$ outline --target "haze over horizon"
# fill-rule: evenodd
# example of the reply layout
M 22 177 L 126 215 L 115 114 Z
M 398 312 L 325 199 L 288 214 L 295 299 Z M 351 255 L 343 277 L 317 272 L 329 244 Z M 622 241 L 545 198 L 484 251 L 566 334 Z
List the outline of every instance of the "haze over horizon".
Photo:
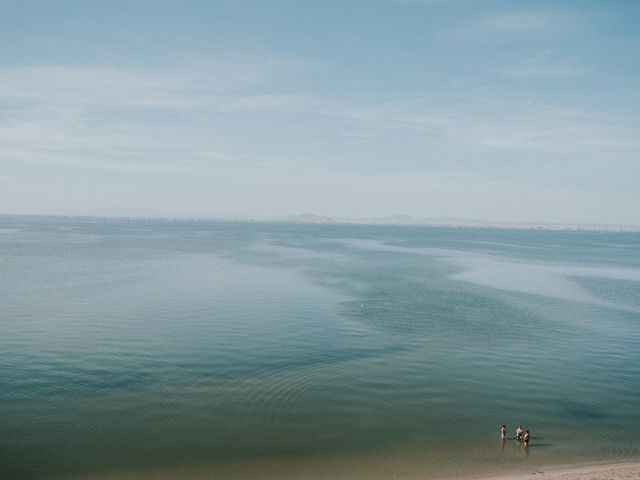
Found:
M 635 2 L 549 1 L 508 2 L 504 1 L 391 0 L 242 2 L 84 1 L 34 1 L 0 3 L 0 28 L 3 47 L 0 57 L 0 214 L 129 215 L 271 217 L 306 212 L 332 217 L 377 217 L 392 216 L 468 218 L 489 221 L 640 225 L 640 90 L 640 4 Z

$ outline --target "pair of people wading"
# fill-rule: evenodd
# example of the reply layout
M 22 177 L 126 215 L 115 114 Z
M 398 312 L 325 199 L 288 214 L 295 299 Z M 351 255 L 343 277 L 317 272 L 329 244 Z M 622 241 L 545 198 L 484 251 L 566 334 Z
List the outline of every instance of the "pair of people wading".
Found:
M 524 446 L 528 446 L 530 439 L 530 434 L 529 430 L 524 431 L 521 425 L 519 425 L 516 430 L 516 440 L 520 441 L 524 443 Z

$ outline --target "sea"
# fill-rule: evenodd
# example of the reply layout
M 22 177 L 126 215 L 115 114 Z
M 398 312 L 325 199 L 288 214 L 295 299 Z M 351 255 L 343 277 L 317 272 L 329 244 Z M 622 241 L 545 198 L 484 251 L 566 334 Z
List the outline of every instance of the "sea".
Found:
M 505 473 L 537 473 L 553 466 L 632 460 L 640 458 L 640 233 L 629 232 L 230 222 L 187 220 L 0 216 L 0 477 L 4 479 L 325 479 L 472 478 Z M 528 448 L 512 437 L 517 424 L 532 432 Z M 504 423 L 510 432 L 503 443 L 498 432 Z

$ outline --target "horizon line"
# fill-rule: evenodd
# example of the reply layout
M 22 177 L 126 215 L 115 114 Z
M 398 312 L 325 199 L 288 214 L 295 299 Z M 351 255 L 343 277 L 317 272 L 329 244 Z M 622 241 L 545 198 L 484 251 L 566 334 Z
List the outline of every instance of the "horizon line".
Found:
M 336 217 L 320 215 L 309 213 L 281 215 L 270 217 L 246 215 L 178 215 L 154 214 L 132 214 L 128 215 L 114 214 L 76 214 L 0 213 L 0 218 L 5 217 L 69 218 L 82 219 L 129 220 L 199 221 L 238 223 L 265 223 L 311 225 L 344 225 L 416 227 L 433 227 L 469 229 L 475 228 L 525 230 L 564 231 L 602 231 L 626 233 L 635 233 L 640 232 L 640 225 L 628 224 L 601 224 L 583 223 L 522 221 L 512 220 L 498 221 L 460 218 L 456 217 L 429 217 L 417 218 L 407 215 L 401 214 L 376 217 Z M 394 218 L 407 219 L 406 222 L 400 221 L 390 221 Z

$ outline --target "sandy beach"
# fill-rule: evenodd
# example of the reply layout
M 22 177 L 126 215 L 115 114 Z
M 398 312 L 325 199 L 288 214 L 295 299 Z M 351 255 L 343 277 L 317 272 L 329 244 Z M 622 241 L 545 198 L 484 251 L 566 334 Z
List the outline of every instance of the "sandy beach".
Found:
M 313 468 L 309 465 L 302 469 L 300 465 L 278 466 L 259 465 L 210 466 L 142 471 L 119 471 L 103 474 L 73 476 L 77 480 L 135 480 L 184 478 L 192 480 L 219 479 L 275 479 L 340 480 L 346 479 L 371 480 L 395 480 L 399 479 L 410 480 L 493 480 L 640 480 L 640 461 L 585 465 L 534 467 L 526 473 L 508 473 L 492 475 L 457 475 L 449 470 L 440 475 L 428 471 L 404 470 L 400 468 L 378 468 L 374 469 L 358 468 L 348 474 L 348 469 L 340 468 Z
M 521 474 L 484 478 L 480 480 L 633 480 L 640 479 L 640 462 L 632 462 L 628 463 L 620 463 L 589 466 L 575 467 L 551 468 L 547 470 L 535 470 L 527 474 Z

